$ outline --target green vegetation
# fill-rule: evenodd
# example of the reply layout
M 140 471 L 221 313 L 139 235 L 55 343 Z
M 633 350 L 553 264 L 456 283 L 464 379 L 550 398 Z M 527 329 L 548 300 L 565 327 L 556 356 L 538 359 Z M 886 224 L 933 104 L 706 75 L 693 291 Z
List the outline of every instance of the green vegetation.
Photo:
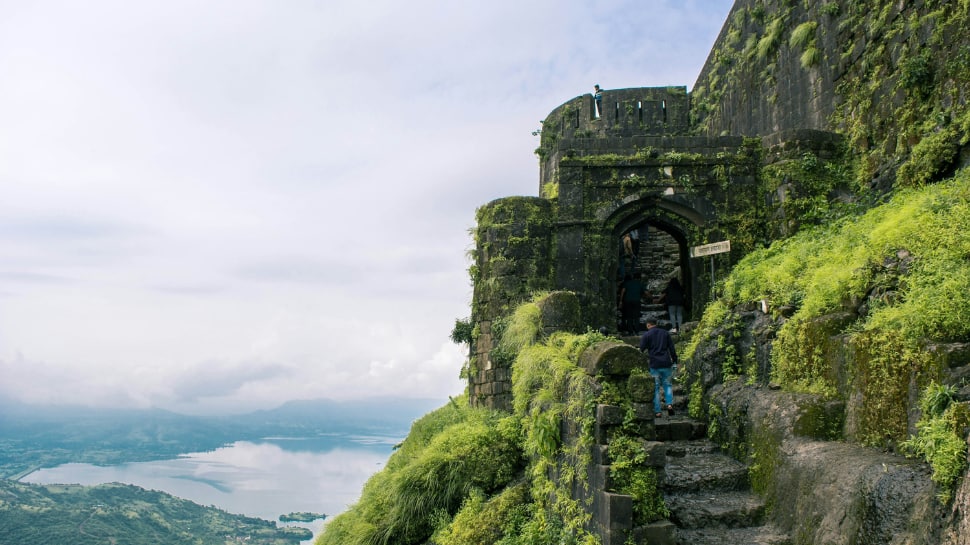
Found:
M 514 419 L 500 413 L 467 407 L 467 398 L 459 399 L 423 417 L 415 422 L 408 437 L 391 457 L 383 470 L 372 477 L 365 485 L 359 502 L 330 522 L 317 543 L 348 545 L 361 544 L 422 543 L 430 537 L 442 516 L 452 516 L 473 493 L 493 494 L 509 484 L 520 474 L 523 462 L 518 428 Z
M 122 484 L 109 484 L 92 487 L 53 485 L 47 486 L 31 485 L 0 479 L 0 543 L 98 545 L 109 543 L 122 543 L 126 545 L 199 545 L 222 545 L 232 543 L 246 543 L 254 545 L 294 545 L 313 536 L 306 528 L 290 527 L 278 528 L 274 522 L 227 513 L 215 508 L 203 506 L 159 492 Z
M 962 475 L 967 468 L 967 443 L 965 438 L 970 427 L 970 405 L 954 403 L 956 388 L 932 382 L 924 391 L 920 399 L 921 418 L 917 425 L 918 433 L 902 445 L 905 451 L 912 455 L 922 457 L 933 467 L 932 480 L 941 487 L 940 499 L 944 504 L 950 501 Z
M 803 225 L 817 225 L 837 219 L 855 211 L 855 206 L 833 199 L 832 195 L 838 189 L 850 185 L 850 174 L 843 150 L 842 154 L 835 160 L 823 160 L 811 153 L 803 153 L 797 158 L 777 162 L 765 167 L 762 173 L 766 192 L 770 194 L 778 192 L 783 187 L 785 191 L 785 199 L 779 204 L 784 215 L 783 224 L 777 226 L 777 231 L 788 234 L 794 233 Z
M 282 522 L 313 522 L 313 521 L 325 519 L 327 515 L 310 512 L 293 512 L 288 514 L 282 515 L 278 518 Z
M 908 37 L 896 47 L 868 47 L 858 52 L 852 43 L 842 58 L 858 56 L 855 69 L 840 81 L 838 91 L 842 99 L 832 119 L 834 127 L 848 136 L 853 154 L 857 156 L 855 178 L 858 190 L 864 192 L 879 169 L 896 163 L 899 157 L 911 156 L 920 164 L 900 167 L 898 183 L 902 187 L 918 185 L 936 174 L 945 174 L 947 152 L 940 133 L 950 133 L 953 142 L 966 142 L 968 131 L 959 121 L 967 115 L 967 101 L 953 100 L 963 92 L 970 67 L 965 54 L 970 18 L 966 2 L 927 3 L 920 12 L 913 10 L 908 17 L 893 17 L 893 2 L 883 0 L 879 2 L 853 4 L 842 22 L 845 27 L 865 28 L 869 36 Z M 925 139 L 934 141 L 918 149 Z M 893 100 L 879 100 L 879 95 Z
M 899 169 L 897 173 L 897 184 L 902 187 L 918 187 L 939 179 L 941 175 L 950 170 L 956 160 L 961 142 L 959 138 L 957 129 L 953 127 L 948 127 L 927 136 L 914 146 L 909 158 Z
M 451 341 L 457 344 L 470 344 L 473 340 L 473 327 L 470 318 L 466 318 L 462 319 L 456 319 L 454 327 L 450 335 Z
M 535 301 L 521 305 L 506 319 L 498 345 L 513 357 L 513 410 L 511 414 L 470 407 L 463 397 L 419 419 L 398 451 L 394 453 L 384 469 L 366 483 L 360 501 L 328 524 L 317 545 L 437 544 L 491 543 L 504 545 L 597 544 L 599 539 L 587 532 L 588 507 L 572 497 L 574 488 L 588 486 L 586 469 L 590 463 L 596 405 L 606 399 L 630 408 L 625 386 L 609 385 L 597 396 L 594 381 L 577 363 L 581 353 L 593 344 L 608 339 L 595 331 L 580 335 L 558 332 L 542 339 L 539 306 L 544 295 L 538 295 Z M 642 466 L 644 455 L 631 430 L 611 438 L 610 455 L 614 463 L 613 481 L 617 491 L 634 496 L 635 522 L 645 523 L 666 516 L 666 509 L 657 488 L 657 474 Z M 566 441 L 560 431 L 565 428 L 577 430 L 576 440 Z
M 804 68 L 809 68 L 818 64 L 821 58 L 820 52 L 816 45 L 816 31 L 818 27 L 817 21 L 807 21 L 796 27 L 792 32 L 789 39 L 789 46 L 794 49 L 802 49 L 801 64 Z
M 650 522 L 666 518 L 669 513 L 659 488 L 659 480 L 655 469 L 645 466 L 647 455 L 639 439 L 628 435 L 621 435 L 612 439 L 608 447 L 611 461 L 610 470 L 610 477 L 616 484 L 616 491 L 634 497 L 634 518 L 641 522 Z
M 764 61 L 774 54 L 781 42 L 782 34 L 785 27 L 785 20 L 781 16 L 772 20 L 767 26 L 764 33 L 758 42 L 756 47 L 757 57 L 759 61 Z
M 746 7 L 739 7 L 725 24 L 724 38 L 713 52 L 705 79 L 698 81 L 691 94 L 695 133 L 710 133 L 722 114 L 720 103 L 731 89 L 755 89 L 769 105 L 778 100 L 778 79 L 787 63 L 797 59 L 805 69 L 838 62 L 840 70 L 832 114 L 827 129 L 845 135 L 852 161 L 845 163 L 855 193 L 872 203 L 890 188 L 872 182 L 895 170 L 903 159 L 898 187 L 910 187 L 951 175 L 953 145 L 966 144 L 970 135 L 967 102 L 964 98 L 970 71 L 970 15 L 967 1 L 907 3 L 901 16 L 898 3 L 892 0 L 876 0 L 864 2 L 806 2 L 796 8 L 789 2 L 753 2 Z M 844 41 L 842 52 L 825 49 L 825 34 L 834 32 L 842 36 L 865 36 L 873 39 Z
M 775 475 L 782 467 L 781 438 L 770 431 L 770 426 L 757 427 L 756 435 L 750 442 L 751 447 L 749 473 L 752 489 L 761 494 L 765 495 L 771 493 L 770 486 L 775 479 Z M 769 498 L 769 504 L 774 498 Z
M 867 444 L 880 444 L 885 440 L 901 441 L 906 438 L 906 399 L 912 376 L 923 385 L 939 375 L 939 366 L 923 347 L 927 341 L 953 342 L 970 336 L 970 229 L 970 170 L 962 170 L 954 179 L 920 189 L 900 191 L 889 202 L 857 217 L 847 218 L 805 231 L 745 257 L 723 283 L 723 300 L 708 306 L 696 337 L 684 352 L 689 358 L 697 348 L 697 342 L 730 321 L 728 309 L 748 302 L 766 300 L 772 309 L 787 307 L 795 310 L 778 332 L 772 352 L 772 379 L 787 389 L 831 397 L 845 395 L 831 369 L 831 350 L 845 350 L 828 344 L 833 335 L 842 334 L 852 356 L 849 373 L 862 393 L 860 439 Z

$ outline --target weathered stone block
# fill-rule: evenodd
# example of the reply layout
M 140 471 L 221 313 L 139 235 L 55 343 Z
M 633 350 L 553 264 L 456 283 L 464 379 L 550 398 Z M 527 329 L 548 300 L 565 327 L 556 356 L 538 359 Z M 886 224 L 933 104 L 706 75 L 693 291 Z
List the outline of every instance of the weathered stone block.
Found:
M 618 425 L 622 424 L 625 416 L 624 410 L 618 406 L 601 404 L 597 405 L 596 414 L 597 423 L 601 425 Z
M 611 530 L 620 529 L 632 529 L 633 500 L 632 496 L 607 492 L 601 492 L 599 495 L 599 508 L 598 517 L 603 527 Z
M 609 465 L 591 465 L 589 472 L 589 485 L 592 490 L 596 491 L 607 490 L 611 487 L 609 475 Z
M 657 438 L 656 428 L 652 421 L 648 422 L 638 422 L 635 427 L 635 431 L 638 436 L 644 439 L 649 440 L 656 440 Z
M 629 390 L 632 401 L 639 403 L 647 403 L 652 401 L 654 395 L 655 383 L 654 379 L 651 375 L 645 374 L 630 375 L 628 383 Z
M 601 424 L 598 420 L 594 427 L 594 440 L 595 444 L 602 445 L 608 444 L 613 433 L 617 429 L 616 425 Z
M 947 368 L 954 368 L 964 366 L 970 364 L 970 343 L 931 343 L 926 346 L 927 351 L 931 354 Z
M 611 461 L 608 452 L 608 445 L 593 445 L 592 449 L 591 447 L 592 460 L 594 464 L 606 465 L 610 465 Z
M 657 434 L 657 439 L 661 441 L 686 441 L 694 438 L 695 429 L 692 422 L 688 421 L 666 421 L 661 425 L 657 426 L 656 430 Z
M 648 543 L 651 545 L 675 545 L 677 542 L 676 526 L 671 522 L 667 520 L 659 521 L 635 528 L 632 533 L 634 543 Z
M 643 441 L 643 448 L 646 455 L 645 465 L 649 467 L 665 467 L 667 462 L 666 451 L 666 446 L 663 442 L 651 441 Z
M 541 323 L 546 334 L 557 331 L 579 332 L 581 328 L 580 306 L 579 301 L 575 294 L 567 291 L 559 291 L 551 293 L 537 303 L 541 313 Z
M 600 374 L 615 376 L 626 376 L 635 368 L 643 364 L 643 356 L 639 350 L 627 344 L 613 341 L 604 341 L 589 347 L 580 356 L 580 366 L 585 369 L 587 373 L 593 376 Z
M 652 401 L 647 403 L 632 403 L 636 421 L 645 421 L 651 423 L 655 420 L 653 409 Z

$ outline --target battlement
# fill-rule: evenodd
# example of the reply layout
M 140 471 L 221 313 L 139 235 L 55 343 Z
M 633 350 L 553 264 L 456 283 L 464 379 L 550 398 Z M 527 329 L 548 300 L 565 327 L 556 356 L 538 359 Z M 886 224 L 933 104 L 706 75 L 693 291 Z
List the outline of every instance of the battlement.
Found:
M 650 87 L 609 90 L 602 90 L 601 109 L 598 113 L 592 94 L 580 95 L 554 109 L 543 122 L 543 140 L 619 136 L 679 135 L 686 134 L 689 126 L 689 97 L 685 86 Z

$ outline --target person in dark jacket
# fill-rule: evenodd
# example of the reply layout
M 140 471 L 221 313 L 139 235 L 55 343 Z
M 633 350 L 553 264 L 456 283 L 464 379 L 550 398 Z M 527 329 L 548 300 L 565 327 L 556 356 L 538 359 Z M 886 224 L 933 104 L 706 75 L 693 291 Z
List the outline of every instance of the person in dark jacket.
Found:
M 640 338 L 639 348 L 647 355 L 649 362 L 649 372 L 654 377 L 655 385 L 654 406 L 656 418 L 663 416 L 661 402 L 661 388 L 666 402 L 666 410 L 670 416 L 674 416 L 673 401 L 672 376 L 678 360 L 674 344 L 670 335 L 665 329 L 658 327 L 656 319 L 650 317 L 646 322 L 647 329 Z
M 626 277 L 622 285 L 620 296 L 622 323 L 621 331 L 632 335 L 636 335 L 639 329 L 641 305 L 641 301 L 643 293 L 643 286 L 640 273 L 635 273 Z
M 685 300 L 684 291 L 678 279 L 675 277 L 670 279 L 664 292 L 662 300 L 667 306 L 669 318 L 672 324 L 672 333 L 677 333 L 683 324 L 683 317 Z

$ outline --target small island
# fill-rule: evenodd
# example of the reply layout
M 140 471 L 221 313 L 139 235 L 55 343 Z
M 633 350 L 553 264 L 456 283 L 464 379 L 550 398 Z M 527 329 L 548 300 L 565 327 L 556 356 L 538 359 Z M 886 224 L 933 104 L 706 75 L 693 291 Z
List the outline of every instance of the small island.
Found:
M 279 517 L 280 522 L 303 522 L 308 523 L 317 520 L 321 520 L 325 519 L 327 515 L 310 512 L 293 512 Z

